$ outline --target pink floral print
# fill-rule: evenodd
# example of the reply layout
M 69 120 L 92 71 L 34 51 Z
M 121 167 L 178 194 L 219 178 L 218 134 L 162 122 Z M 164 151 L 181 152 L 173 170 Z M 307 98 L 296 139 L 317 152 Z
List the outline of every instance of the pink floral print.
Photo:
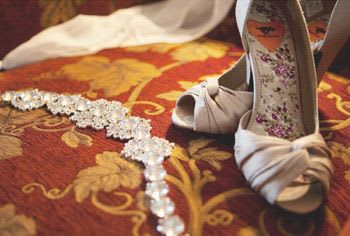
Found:
M 293 140 L 304 135 L 302 125 L 299 107 L 297 80 L 297 71 L 295 59 L 294 49 L 290 48 L 293 44 L 289 43 L 292 39 L 289 31 L 286 31 L 282 44 L 272 53 L 257 41 L 251 33 L 248 39 L 252 44 L 256 46 L 253 51 L 253 56 L 259 60 L 261 68 L 268 68 L 269 73 L 264 72 L 259 74 L 262 87 L 272 92 L 262 93 L 260 101 L 260 105 L 256 114 L 255 121 L 258 126 L 262 126 L 264 130 L 268 135 L 280 138 Z M 279 20 L 284 22 L 280 16 L 280 11 L 274 6 L 265 2 L 256 2 L 253 8 L 256 12 L 267 16 L 267 20 L 274 21 Z M 286 29 L 289 27 L 285 25 Z

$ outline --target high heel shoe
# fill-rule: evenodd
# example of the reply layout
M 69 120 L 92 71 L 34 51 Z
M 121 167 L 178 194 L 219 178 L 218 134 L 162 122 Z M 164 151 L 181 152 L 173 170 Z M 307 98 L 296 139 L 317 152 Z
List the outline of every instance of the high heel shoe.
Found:
M 172 114 L 172 121 L 176 126 L 200 132 L 219 134 L 231 134 L 236 131 L 240 117 L 251 109 L 253 99 L 251 93 L 246 91 L 251 76 L 249 63 L 246 63 L 245 53 L 238 62 L 220 77 L 211 79 L 204 83 L 197 85 L 183 93 L 179 98 Z M 337 53 L 342 47 L 350 29 L 346 30 L 346 33 L 340 35 L 339 32 L 348 27 L 347 24 L 343 24 L 344 18 L 350 16 L 344 9 L 350 9 L 349 0 L 317 0 L 315 5 L 315 1 L 305 0 L 302 3 L 305 10 L 305 16 L 308 22 L 308 27 L 310 35 L 310 40 L 318 67 L 318 84 Z M 329 20 L 331 22 L 331 26 L 327 28 Z M 340 14 L 342 17 L 334 17 Z M 334 36 L 338 37 L 335 41 Z M 336 43 L 332 44 L 333 40 Z
M 250 78 L 250 71 L 249 64 L 247 64 L 245 55 L 244 54 L 235 65 L 218 78 L 213 78 L 195 86 L 183 93 L 176 103 L 176 106 L 172 114 L 172 122 L 179 127 L 189 129 L 200 132 L 219 134 L 231 133 L 236 130 L 241 116 L 251 109 L 253 100 L 252 93 L 247 91 L 247 85 L 246 78 Z
M 315 67 L 305 20 L 298 0 L 281 1 L 277 0 L 238 0 L 236 7 L 237 22 L 246 54 L 250 62 L 253 75 L 254 89 L 254 98 L 253 109 L 245 114 L 241 120 L 235 138 L 235 156 L 236 162 L 253 189 L 260 193 L 269 203 L 277 205 L 286 210 L 297 213 L 306 213 L 314 211 L 322 204 L 329 190 L 333 170 L 330 158 L 330 152 L 319 131 L 318 111 L 316 90 L 317 80 Z

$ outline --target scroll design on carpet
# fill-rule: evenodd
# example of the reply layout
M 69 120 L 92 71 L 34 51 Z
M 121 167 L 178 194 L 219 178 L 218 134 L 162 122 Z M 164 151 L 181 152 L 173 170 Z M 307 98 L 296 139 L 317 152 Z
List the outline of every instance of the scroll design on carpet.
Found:
M 90 98 L 97 98 L 101 90 L 105 98 L 115 97 L 130 91 L 126 103 L 129 108 L 131 113 L 134 105 L 148 105 L 153 106 L 155 110 L 145 110 L 145 114 L 150 115 L 159 115 L 165 111 L 164 106 L 153 101 L 143 101 L 138 99 L 143 90 L 150 82 L 159 77 L 168 71 L 194 61 L 204 61 L 211 58 L 216 59 L 224 57 L 229 52 L 229 44 L 203 38 L 195 41 L 183 44 L 155 44 L 142 46 L 123 48 L 125 52 L 141 54 L 147 52 L 152 52 L 167 55 L 174 61 L 157 68 L 152 63 L 137 59 L 125 57 L 114 60 L 104 56 L 98 55 L 81 57 L 81 59 L 74 63 L 67 64 L 57 70 L 42 73 L 35 77 L 31 78 L 32 81 L 36 81 L 60 79 L 64 78 L 73 81 L 86 82 L 89 90 L 80 92 Z M 180 81 L 182 87 L 189 88 L 190 84 L 185 81 Z M 164 96 L 159 95 L 155 96 L 161 99 L 172 94 L 164 93 Z M 175 95 L 173 94 L 170 100 L 175 101 Z
M 327 132 L 331 132 L 343 129 L 348 128 L 350 127 L 350 101 L 344 100 L 343 95 L 330 90 L 332 87 L 327 81 L 331 82 L 340 83 L 344 89 L 347 85 L 347 87 L 346 91 L 350 94 L 350 81 L 346 79 L 339 76 L 336 76 L 330 73 L 327 73 L 327 74 L 328 79 L 322 83 L 328 84 L 327 88 L 325 88 L 325 84 L 320 88 L 323 90 L 319 90 L 319 93 L 326 92 L 327 92 L 326 98 L 334 101 L 336 109 L 344 116 L 347 118 L 343 119 L 335 119 L 323 120 L 320 122 L 321 126 L 320 130 L 323 131 Z
M 142 171 L 139 165 L 133 162 L 123 159 L 118 152 L 115 152 L 106 151 L 101 154 L 96 154 L 96 165 L 82 170 L 78 173 L 74 181 L 63 189 L 54 188 L 48 189 L 42 184 L 34 182 L 23 186 L 22 192 L 26 194 L 34 194 L 36 189 L 40 190 L 45 197 L 51 200 L 58 200 L 68 196 L 70 193 L 74 192 L 76 202 L 81 203 L 88 200 L 98 209 L 109 214 L 117 216 L 130 216 L 133 223 L 133 227 L 131 230 L 133 235 L 142 235 L 139 231 L 141 226 L 147 218 L 147 215 L 139 197 L 134 198 L 132 194 L 117 190 L 120 188 L 137 189 L 140 185 L 142 180 L 141 175 Z M 114 195 L 120 203 L 113 205 L 105 203 L 97 196 L 100 191 L 108 192 Z M 134 204 L 137 206 L 135 210 Z
M 81 133 L 77 131 L 75 126 L 72 126 L 70 130 L 66 131 L 61 137 L 61 140 L 65 142 L 67 146 L 68 146 L 72 148 L 76 148 L 80 145 L 84 145 L 88 147 L 90 147 L 93 143 L 93 139 L 88 135 Z
M 0 160 L 5 159 L 22 156 L 23 151 L 22 144 L 22 140 L 19 138 L 25 133 L 25 129 L 30 128 L 42 132 L 54 132 L 70 130 L 73 126 L 67 118 L 63 117 L 55 117 L 49 114 L 44 110 L 42 109 L 25 112 L 18 111 L 14 109 L 9 106 L 0 106 Z
M 198 167 L 198 162 L 206 162 L 216 171 L 221 170 L 222 166 L 221 162 L 232 157 L 231 153 L 224 151 L 220 151 L 215 147 L 209 147 L 208 145 L 214 142 L 214 140 L 201 138 L 190 141 L 188 147 L 186 148 L 176 145 L 174 149 L 173 154 L 169 159 L 169 161 L 178 174 L 178 177 L 173 175 L 169 175 L 165 178 L 181 191 L 188 204 L 189 212 L 188 232 L 194 236 L 203 234 L 203 228 L 205 224 L 212 226 L 230 226 L 234 221 L 236 217 L 235 214 L 225 209 L 215 209 L 219 204 L 224 202 L 229 199 L 233 199 L 238 196 L 245 195 L 249 195 L 254 193 L 248 188 L 236 188 L 218 194 L 204 202 L 202 196 L 202 192 L 206 184 L 216 182 L 217 179 L 212 170 L 208 169 L 202 169 Z M 185 171 L 188 167 L 190 171 Z

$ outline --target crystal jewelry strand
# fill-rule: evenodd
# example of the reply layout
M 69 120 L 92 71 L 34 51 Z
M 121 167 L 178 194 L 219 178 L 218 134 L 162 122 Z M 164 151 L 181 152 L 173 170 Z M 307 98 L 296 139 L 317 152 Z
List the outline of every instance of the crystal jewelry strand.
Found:
M 169 187 L 164 179 L 167 173 L 163 166 L 164 158 L 171 155 L 174 144 L 164 139 L 151 136 L 151 128 L 150 121 L 136 116 L 126 117 L 128 109 L 122 106 L 120 102 L 102 99 L 91 101 L 78 95 L 61 95 L 56 93 L 40 91 L 36 89 L 20 92 L 10 91 L 4 92 L 1 96 L 1 100 L 10 104 L 14 107 L 22 111 L 27 111 L 46 106 L 51 113 L 55 115 L 59 114 L 68 116 L 70 120 L 74 121 L 78 127 L 83 128 L 90 127 L 96 130 L 101 130 L 106 127 L 106 135 L 115 139 L 125 140 L 129 140 L 125 145 L 121 153 L 126 158 L 143 163 L 145 167 L 144 174 L 146 181 L 146 187 L 145 194 L 151 198 L 151 203 L 150 208 L 151 212 L 159 218 L 157 227 L 157 231 L 168 236 L 175 236 L 183 233 L 185 227 L 183 221 L 179 216 L 174 214 L 175 210 L 175 203 L 168 197 Z

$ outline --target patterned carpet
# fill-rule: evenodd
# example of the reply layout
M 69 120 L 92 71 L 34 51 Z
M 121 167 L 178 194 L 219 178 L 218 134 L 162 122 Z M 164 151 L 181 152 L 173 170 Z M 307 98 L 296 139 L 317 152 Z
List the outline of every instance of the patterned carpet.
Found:
M 232 157 L 233 136 L 212 136 L 185 131 L 171 125 L 170 116 L 178 96 L 187 89 L 210 76 L 218 75 L 236 61 L 242 53 L 242 49 L 234 45 L 208 39 L 202 39 L 181 45 L 173 44 L 162 44 L 105 50 L 95 55 L 51 60 L 0 73 L 0 91 L 34 88 L 63 93 L 78 93 L 90 99 L 105 98 L 109 100 L 119 100 L 131 109 L 131 113 L 152 120 L 152 135 L 166 138 L 176 144 L 173 154 L 165 163 L 168 174 L 166 178 L 171 188 L 170 195 L 177 205 L 177 213 L 185 220 L 187 233 L 194 235 L 336 235 L 345 224 L 350 210 L 350 80 L 334 74 L 327 73 L 318 90 L 322 133 L 332 150 L 335 172 L 333 184 L 327 205 L 313 214 L 297 216 L 268 205 L 262 197 L 250 190 Z M 2 104 L 0 110 L 0 235 L 157 235 L 155 229 L 156 219 L 148 210 L 148 202 L 144 201 L 144 183 L 142 166 L 126 161 L 119 156 L 123 143 L 106 138 L 104 131 L 97 132 L 92 130 L 75 128 L 65 117 L 55 117 L 43 110 L 20 112 Z
M 170 197 L 176 202 L 178 214 L 185 220 L 187 233 L 192 236 L 203 235 L 337 235 L 344 226 L 350 214 L 350 80 L 339 75 L 327 73 L 321 83 L 318 91 L 320 108 L 321 130 L 332 150 L 335 169 L 334 180 L 327 205 L 311 214 L 301 216 L 288 213 L 268 205 L 264 199 L 250 189 L 234 162 L 232 151 L 234 140 L 233 136 L 213 136 L 182 130 L 171 125 L 170 116 L 178 96 L 187 89 L 211 76 L 218 75 L 238 60 L 242 53 L 241 47 L 224 42 L 239 42 L 234 15 L 232 10 L 230 15 L 208 37 L 221 40 L 215 41 L 207 38 L 184 44 L 162 44 L 105 50 L 95 55 L 51 60 L 0 73 L 0 91 L 35 88 L 62 93 L 78 93 L 90 99 L 105 98 L 109 100 L 119 100 L 131 109 L 131 114 L 152 120 L 152 134 L 170 140 L 176 144 L 173 154 L 165 163 L 168 174 L 166 178 L 170 186 Z M 143 166 L 125 161 L 119 154 L 124 144 L 105 137 L 105 131 L 98 132 L 88 129 L 78 129 L 64 117 L 55 117 L 43 110 L 20 112 L 0 103 L 0 235 L 157 235 L 155 229 L 156 219 L 148 210 L 149 203 L 144 200 Z M 155 1 L 151 0 L 96 1 L 88 0 L 2 0 L 0 4 L 0 57 L 42 29 L 70 19 L 79 13 L 105 15 L 117 9 Z M 333 67 L 348 66 L 348 53 L 343 54 L 343 58 Z

